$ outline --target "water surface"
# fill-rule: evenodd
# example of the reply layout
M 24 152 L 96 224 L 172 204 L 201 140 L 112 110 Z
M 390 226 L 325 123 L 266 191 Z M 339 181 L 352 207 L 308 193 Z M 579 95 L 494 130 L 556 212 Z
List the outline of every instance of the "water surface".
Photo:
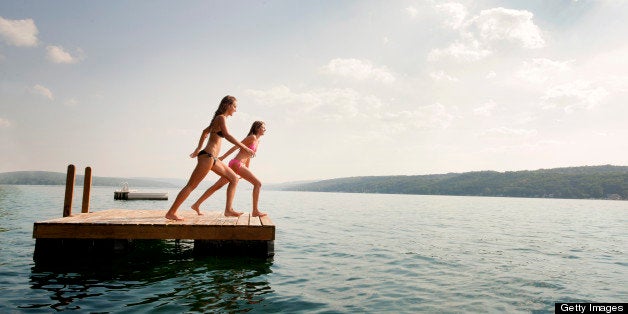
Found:
M 0 268 L 0 313 L 64 311 L 93 312 L 284 312 L 492 312 L 554 312 L 554 302 L 625 302 L 628 298 L 628 201 L 536 199 L 262 191 L 261 208 L 269 213 L 277 226 L 274 258 L 201 257 L 192 255 L 192 243 L 188 241 L 148 241 L 127 255 L 77 261 L 68 265 L 35 264 L 32 259 L 35 241 L 32 237 L 33 222 L 62 216 L 64 190 L 63 186 L 0 186 Z M 113 208 L 167 209 L 178 190 L 168 190 L 171 201 L 113 201 L 113 187 L 93 187 L 91 211 Z M 236 196 L 236 210 L 250 209 L 250 190 L 241 187 Z M 223 210 L 224 190 L 204 203 L 203 210 Z M 200 193 L 200 189 L 180 208 L 185 211 Z M 73 212 L 80 212 L 80 200 L 75 199 Z

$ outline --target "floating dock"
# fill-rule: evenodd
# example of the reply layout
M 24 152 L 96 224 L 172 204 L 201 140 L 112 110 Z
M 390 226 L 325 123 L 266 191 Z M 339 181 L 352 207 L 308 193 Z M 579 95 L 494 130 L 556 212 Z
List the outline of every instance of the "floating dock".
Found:
M 114 191 L 114 199 L 117 200 L 168 200 L 168 192 L 142 192 L 130 190 L 131 191 Z
M 111 209 L 93 212 L 89 212 L 89 201 L 91 182 L 91 168 L 86 168 L 82 213 L 71 215 L 74 180 L 74 165 L 69 165 L 68 170 L 63 217 L 34 223 L 33 236 L 36 240 L 34 259 L 38 260 L 45 259 L 53 259 L 76 253 L 107 254 L 111 251 L 123 251 L 128 249 L 134 240 L 146 240 L 187 239 L 194 240 L 194 252 L 217 255 L 225 254 L 231 255 L 274 256 L 275 226 L 269 216 L 253 217 L 247 212 L 238 217 L 226 217 L 220 212 L 207 212 L 202 215 L 198 215 L 190 209 L 181 208 L 177 214 L 185 219 L 181 221 L 174 221 L 165 218 L 166 210 L 144 209 Z
M 115 246 L 124 248 L 129 241 L 141 239 L 188 239 L 195 240 L 194 244 L 196 252 L 217 253 L 263 255 L 270 256 L 274 255 L 275 225 L 268 216 L 261 217 L 253 217 L 248 213 L 243 214 L 239 217 L 225 217 L 219 212 L 209 212 L 199 216 L 193 211 L 188 209 L 189 213 L 177 213 L 186 220 L 180 221 L 174 221 L 164 218 L 167 210 L 110 209 L 106 210 L 47 220 L 34 223 L 33 236 L 37 240 L 35 256 L 39 256 L 50 250 L 44 246 L 51 246 L 56 250 L 62 248 L 63 243 L 72 243 L 71 239 L 106 240 L 119 240 Z M 92 242 L 86 242 L 90 245 L 96 245 Z

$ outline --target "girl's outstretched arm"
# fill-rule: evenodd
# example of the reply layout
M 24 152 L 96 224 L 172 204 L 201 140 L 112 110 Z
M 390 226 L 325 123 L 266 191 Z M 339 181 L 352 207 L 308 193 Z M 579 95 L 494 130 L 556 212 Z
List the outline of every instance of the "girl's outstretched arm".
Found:
M 201 148 L 207 137 L 210 132 L 210 126 L 209 126 L 203 130 L 197 147 L 194 151 L 194 152 L 190 154 L 190 157 L 193 158 L 197 157 L 199 152 L 200 152 Z
M 223 116 L 219 116 L 215 119 L 217 119 L 218 126 L 219 126 L 225 139 L 237 146 L 248 153 L 252 156 L 256 155 L 255 154 L 251 149 L 247 147 L 236 139 L 234 136 L 229 133 L 226 124 L 226 118 Z

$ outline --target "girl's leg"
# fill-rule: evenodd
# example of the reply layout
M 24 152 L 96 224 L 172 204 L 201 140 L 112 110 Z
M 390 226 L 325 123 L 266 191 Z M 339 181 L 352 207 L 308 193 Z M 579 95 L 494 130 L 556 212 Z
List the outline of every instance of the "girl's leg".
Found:
M 266 216 L 267 214 L 259 211 L 258 204 L 259 196 L 262 184 L 260 180 L 245 166 L 240 166 L 239 173 L 242 178 L 250 182 L 253 186 L 253 191 L 252 195 L 253 201 L 253 209 L 251 214 L 253 217 L 262 216 Z
M 189 180 L 185 187 L 179 192 L 174 202 L 169 210 L 166 214 L 165 217 L 172 220 L 184 220 L 175 215 L 178 208 L 185 200 L 193 190 L 194 190 L 207 174 L 212 167 L 214 163 L 214 159 L 202 156 L 197 158 L 197 164 L 191 175 Z
M 218 181 L 208 189 L 204 192 L 204 194 L 192 205 L 191 208 L 196 211 L 198 215 L 203 215 L 200 211 L 200 205 L 215 192 L 221 188 L 229 182 L 226 178 L 222 177 L 220 177 Z
M 242 213 L 234 211 L 232 207 L 233 201 L 238 180 L 238 177 L 234 171 L 221 161 L 217 161 L 212 169 L 216 173 L 229 181 L 229 184 L 227 190 L 227 196 L 225 209 L 224 216 L 240 216 Z

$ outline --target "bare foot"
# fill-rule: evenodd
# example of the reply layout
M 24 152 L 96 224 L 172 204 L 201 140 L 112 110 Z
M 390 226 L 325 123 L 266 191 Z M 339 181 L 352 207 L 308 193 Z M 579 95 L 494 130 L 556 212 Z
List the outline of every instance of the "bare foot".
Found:
M 225 211 L 224 215 L 227 217 L 238 217 L 244 213 L 240 212 L 236 212 L 236 211 L 232 209 L 228 211 Z
M 262 217 L 267 216 L 267 213 L 261 212 L 259 210 L 257 211 L 253 211 L 251 214 L 251 216 L 256 217 Z
M 202 215 L 204 214 L 200 212 L 200 209 L 198 205 L 194 204 L 190 207 L 195 211 L 196 211 L 198 215 Z
M 166 213 L 165 218 L 172 220 L 179 221 L 183 221 L 184 219 L 179 217 L 174 214 L 167 214 Z

